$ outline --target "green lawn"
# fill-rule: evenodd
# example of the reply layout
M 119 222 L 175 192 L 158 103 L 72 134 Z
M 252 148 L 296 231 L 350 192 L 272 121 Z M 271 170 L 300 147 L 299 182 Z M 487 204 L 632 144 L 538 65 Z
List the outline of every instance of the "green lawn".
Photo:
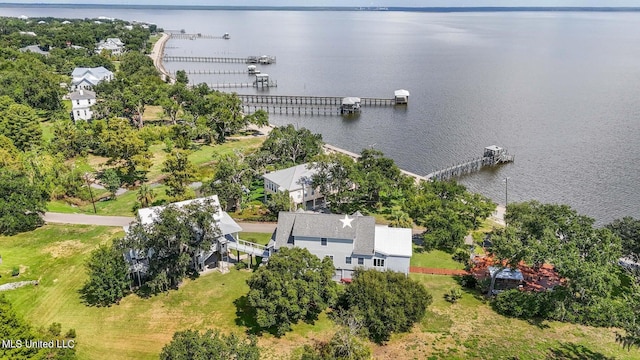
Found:
M 48 225 L 35 231 L 11 237 L 0 237 L 0 249 L 3 261 L 0 265 L 0 284 L 13 281 L 39 279 L 40 283 L 4 293 L 18 312 L 36 326 L 47 326 L 52 322 L 61 322 L 64 331 L 73 327 L 77 332 L 79 359 L 109 359 L 118 358 L 155 359 L 176 330 L 215 328 L 227 333 L 232 332 L 241 333 L 247 330 L 233 303 L 248 292 L 246 281 L 252 273 L 233 269 L 227 274 L 212 272 L 194 280 L 185 280 L 180 289 L 146 299 L 131 294 L 117 305 L 105 308 L 87 307 L 81 303 L 78 292 L 86 278 L 84 261 L 96 246 L 123 234 L 119 228 L 60 225 Z M 444 301 L 443 294 L 458 285 L 452 277 L 444 276 L 412 274 L 411 278 L 423 283 L 435 300 L 428 310 L 427 317 L 408 334 L 394 335 L 386 346 L 371 346 L 376 359 L 522 359 L 568 359 L 597 358 L 636 359 L 640 357 L 638 349 L 628 352 L 615 343 L 615 330 L 551 322 L 538 325 L 497 315 L 476 293 L 466 292 L 456 305 Z M 259 343 L 265 350 L 264 358 L 281 359 L 296 348 L 315 339 L 326 340 L 334 330 L 334 324 L 323 313 L 317 323 L 295 325 L 294 331 L 279 339 L 265 333 L 259 339 Z M 242 238 L 258 242 L 266 240 L 263 234 L 242 233 Z M 21 268 L 21 275 L 14 278 L 9 274 L 14 266 Z
M 267 245 L 267 244 L 271 238 L 272 234 L 270 233 L 263 233 L 245 232 L 241 232 L 239 235 L 239 239 L 243 240 L 263 245 Z
M 413 247 L 413 255 L 409 264 L 413 266 L 434 268 L 453 269 L 464 269 L 464 265 L 452 259 L 451 255 L 444 252 L 440 250 L 434 250 L 427 252 L 419 252 L 420 247 L 414 244 Z

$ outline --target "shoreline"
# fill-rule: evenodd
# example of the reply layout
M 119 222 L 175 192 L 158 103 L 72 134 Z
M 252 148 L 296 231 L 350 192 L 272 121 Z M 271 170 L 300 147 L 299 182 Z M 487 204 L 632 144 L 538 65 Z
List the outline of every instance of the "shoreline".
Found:
M 151 53 L 149 55 L 152 59 L 155 67 L 161 74 L 163 80 L 167 81 L 168 78 L 171 83 L 175 82 L 174 78 L 165 68 L 162 61 L 166 44 L 171 37 L 168 33 L 163 32 L 161 38 L 155 43 Z
M 357 161 L 360 155 L 333 145 L 325 143 L 323 146 L 324 153 L 340 153 L 348 156 Z M 495 211 L 488 218 L 501 226 L 505 226 L 504 214 L 506 210 L 505 206 L 501 204 L 497 204 Z M 247 127 L 262 134 L 262 136 L 267 136 L 274 127 L 274 124 L 269 124 L 263 127 L 259 127 L 252 125 Z M 414 178 L 418 184 L 421 181 L 427 181 L 429 179 L 402 169 L 400 169 L 401 173 Z

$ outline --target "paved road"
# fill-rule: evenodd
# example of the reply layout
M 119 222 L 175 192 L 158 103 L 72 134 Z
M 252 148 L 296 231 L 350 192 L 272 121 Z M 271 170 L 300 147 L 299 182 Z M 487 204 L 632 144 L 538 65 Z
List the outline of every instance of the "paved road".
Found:
M 114 216 L 87 215 L 85 214 L 76 214 L 58 213 L 46 212 L 44 216 L 45 222 L 50 223 L 80 224 L 87 225 L 114 226 L 120 227 L 129 225 L 129 224 L 136 219 L 134 217 Z
M 114 216 L 89 215 L 83 214 L 76 214 L 60 213 L 46 212 L 44 216 L 45 222 L 50 223 L 79 224 L 88 225 L 113 226 L 120 227 L 127 226 L 136 219 L 134 217 Z M 258 223 L 240 222 L 239 224 L 245 232 L 271 233 L 275 230 L 277 223 Z

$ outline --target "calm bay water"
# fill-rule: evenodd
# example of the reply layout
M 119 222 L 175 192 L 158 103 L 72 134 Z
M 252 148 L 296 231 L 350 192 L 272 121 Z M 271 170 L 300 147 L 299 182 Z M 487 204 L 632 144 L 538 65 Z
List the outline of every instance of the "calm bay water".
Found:
M 352 118 L 314 116 L 271 116 L 271 122 L 277 125 L 292 123 L 322 134 L 326 142 L 357 152 L 370 145 L 391 157 L 404 169 L 422 174 L 481 155 L 484 146 L 495 144 L 506 148 L 517 157 L 515 163 L 466 176 L 460 180 L 471 190 L 485 194 L 501 204 L 505 201 L 504 177 L 509 177 L 508 202 L 534 199 L 544 202 L 569 204 L 582 213 L 596 218 L 602 224 L 623 216 L 640 217 L 640 13 L 448 13 L 316 12 L 204 11 L 0 8 L 2 16 L 110 17 L 153 22 L 166 29 L 217 35 L 229 32 L 232 40 L 170 40 L 166 53 L 175 55 L 222 56 L 276 55 L 278 64 L 259 66 L 279 83 L 268 94 L 391 97 L 395 89 L 405 88 L 412 94 L 407 108 L 364 108 L 362 115 Z M 222 64 L 166 63 L 167 69 L 246 69 L 244 64 Z M 191 76 L 194 82 L 251 82 L 247 75 Z M 257 90 L 244 88 L 238 93 L 253 93 Z

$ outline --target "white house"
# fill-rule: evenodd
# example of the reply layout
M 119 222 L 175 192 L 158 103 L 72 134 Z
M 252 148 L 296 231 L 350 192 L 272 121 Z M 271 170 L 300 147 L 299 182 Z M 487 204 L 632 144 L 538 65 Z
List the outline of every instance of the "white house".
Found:
M 96 103 L 96 93 L 88 90 L 80 89 L 80 90 L 70 93 L 69 97 L 72 102 L 72 117 L 74 121 L 81 120 L 91 120 L 93 112 L 90 107 Z
M 321 258 L 328 257 L 332 259 L 335 269 L 334 280 L 351 279 L 354 269 L 358 268 L 384 270 L 391 270 L 408 274 L 412 252 L 412 230 L 408 228 L 392 228 L 375 224 L 375 219 L 369 216 L 324 214 L 301 212 L 280 212 L 278 219 L 278 225 L 268 246 L 277 252 L 278 248 L 295 246 L 305 248 L 315 255 Z
M 96 53 L 100 53 L 104 50 L 110 51 L 114 55 L 121 55 L 124 51 L 124 43 L 118 38 L 108 38 L 99 42 L 96 48 Z
M 75 68 L 71 74 L 72 78 L 71 86 L 71 90 L 74 91 L 81 89 L 92 89 L 96 85 L 102 81 L 110 81 L 114 78 L 114 74 L 109 70 L 101 66 L 99 67 L 91 68 L 81 67 Z
M 273 194 L 277 192 L 283 192 L 288 189 L 292 202 L 297 205 L 301 204 L 316 206 L 316 200 L 323 198 L 323 194 L 311 186 L 311 178 L 318 172 L 314 169 L 310 168 L 311 164 L 308 163 L 281 170 L 271 172 L 263 175 L 265 194 Z
M 165 206 L 160 206 L 138 209 L 138 216 L 140 224 L 144 225 L 148 225 L 154 222 L 162 211 L 169 205 L 181 208 L 195 202 L 200 203 L 209 202 L 217 208 L 217 212 L 213 216 L 220 231 L 220 235 L 217 240 L 212 244 L 211 248 L 201 252 L 198 256 L 197 261 L 198 270 L 200 271 L 210 266 L 214 267 L 219 265 L 221 260 L 225 259 L 228 253 L 227 244 L 231 242 L 237 244 L 238 240 L 238 234 L 242 229 L 227 213 L 221 210 L 217 195 L 207 197 L 188 200 L 170 204 Z M 125 252 L 124 257 L 130 265 L 132 272 L 138 271 L 144 273 L 146 272 L 147 260 L 147 256 L 153 256 L 152 248 L 147 255 L 140 254 L 132 250 Z M 129 227 L 125 227 L 125 232 L 129 232 Z

